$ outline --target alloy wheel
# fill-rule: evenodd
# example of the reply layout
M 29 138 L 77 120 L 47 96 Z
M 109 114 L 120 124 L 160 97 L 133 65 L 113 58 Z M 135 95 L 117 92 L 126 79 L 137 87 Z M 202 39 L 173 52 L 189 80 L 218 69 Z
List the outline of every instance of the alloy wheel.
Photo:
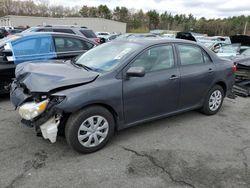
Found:
M 211 111 L 215 111 L 220 107 L 222 100 L 222 94 L 220 90 L 215 90 L 211 95 L 209 99 L 209 108 Z

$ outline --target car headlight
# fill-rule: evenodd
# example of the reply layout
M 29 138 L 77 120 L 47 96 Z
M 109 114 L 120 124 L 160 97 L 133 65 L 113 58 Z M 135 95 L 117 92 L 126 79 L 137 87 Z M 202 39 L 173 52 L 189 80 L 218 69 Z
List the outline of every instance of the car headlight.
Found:
M 43 113 L 46 109 L 49 101 L 48 100 L 44 100 L 44 101 L 38 103 L 34 102 L 28 102 L 19 107 L 19 113 L 22 118 L 26 120 L 31 120 L 36 117 Z

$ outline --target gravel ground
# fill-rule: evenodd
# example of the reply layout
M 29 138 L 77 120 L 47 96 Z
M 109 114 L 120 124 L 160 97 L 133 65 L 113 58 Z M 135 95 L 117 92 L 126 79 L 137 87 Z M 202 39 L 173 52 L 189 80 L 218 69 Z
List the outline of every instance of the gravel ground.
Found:
M 0 105 L 0 187 L 22 187 L 26 188 L 41 187 L 76 187 L 87 188 L 91 187 L 114 188 L 120 187 L 130 188 L 134 187 L 153 188 L 179 187 L 212 188 L 250 187 L 250 98 L 226 99 L 220 112 L 214 116 L 205 116 L 195 111 L 137 126 L 118 132 L 107 146 L 100 151 L 86 155 L 79 154 L 71 150 L 67 145 L 64 137 L 59 137 L 55 144 L 36 136 L 35 131 L 31 128 L 26 128 L 20 124 L 20 118 L 11 105 L 7 96 L 1 96 Z

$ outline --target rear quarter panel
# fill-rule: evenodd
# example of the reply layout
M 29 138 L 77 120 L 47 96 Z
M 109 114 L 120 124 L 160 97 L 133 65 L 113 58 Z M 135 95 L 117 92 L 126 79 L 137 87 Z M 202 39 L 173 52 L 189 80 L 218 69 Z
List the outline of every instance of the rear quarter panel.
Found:
M 231 61 L 226 60 L 222 59 L 217 59 L 215 63 L 216 68 L 216 72 L 215 74 L 216 78 L 216 82 L 222 82 L 226 84 L 226 88 L 227 92 L 226 94 L 229 94 L 230 90 L 231 91 L 234 84 L 234 73 L 232 68 L 233 66 L 233 62 Z
M 213 85 L 211 85 L 210 89 L 217 83 L 221 82 L 225 84 L 226 86 L 226 96 L 231 92 L 234 84 L 234 73 L 232 68 L 234 64 L 232 61 L 218 57 L 214 52 L 207 48 L 203 46 L 201 46 L 209 55 L 211 58 L 215 66 L 214 82 Z

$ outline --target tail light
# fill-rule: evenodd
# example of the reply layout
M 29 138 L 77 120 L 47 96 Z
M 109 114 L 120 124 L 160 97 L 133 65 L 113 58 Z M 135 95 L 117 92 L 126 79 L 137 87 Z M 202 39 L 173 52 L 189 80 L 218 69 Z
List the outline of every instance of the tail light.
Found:
M 100 38 L 95 38 L 95 40 L 94 38 L 95 42 L 98 42 L 96 43 L 100 44 Z
M 237 70 L 237 65 L 235 63 L 232 67 L 233 72 L 236 72 Z

